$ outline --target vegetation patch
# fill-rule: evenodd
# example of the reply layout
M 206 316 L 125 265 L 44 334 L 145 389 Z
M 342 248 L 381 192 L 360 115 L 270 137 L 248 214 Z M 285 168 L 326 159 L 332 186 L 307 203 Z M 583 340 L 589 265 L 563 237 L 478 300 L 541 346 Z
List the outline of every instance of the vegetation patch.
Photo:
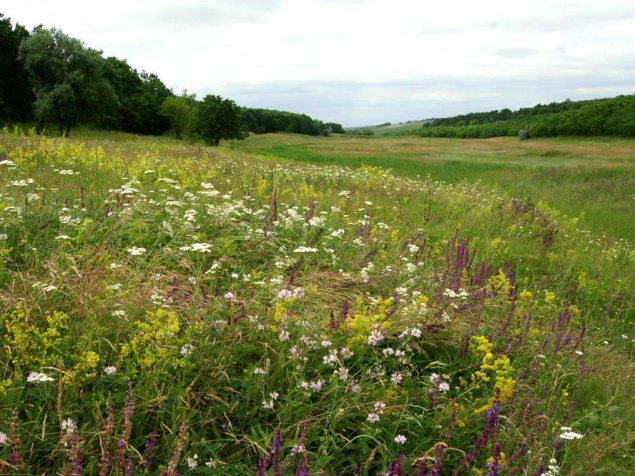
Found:
M 5 129 L 0 137 L 0 255 L 0 473 L 5 474 L 409 474 L 628 474 L 634 462 L 633 359 L 633 289 L 635 252 L 625 243 L 587 233 L 578 220 L 473 184 L 398 177 L 380 168 L 321 167 L 248 156 L 222 148 L 185 147 L 158 140 L 81 141 L 43 137 Z

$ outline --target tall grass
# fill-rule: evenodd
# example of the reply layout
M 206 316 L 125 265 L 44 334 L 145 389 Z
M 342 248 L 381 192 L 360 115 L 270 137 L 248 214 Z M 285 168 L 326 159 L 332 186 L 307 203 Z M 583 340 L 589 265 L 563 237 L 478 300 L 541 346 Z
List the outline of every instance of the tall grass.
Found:
M 628 244 L 586 231 L 583 222 L 466 181 L 453 185 L 430 178 L 408 179 L 375 167 L 344 168 L 251 157 L 241 152 L 181 145 L 149 139 L 50 139 L 4 129 L 0 141 L 2 194 L 0 200 L 0 474 L 334 474 L 436 475 L 441 474 L 556 474 L 629 474 L 635 461 L 633 291 L 635 254 Z

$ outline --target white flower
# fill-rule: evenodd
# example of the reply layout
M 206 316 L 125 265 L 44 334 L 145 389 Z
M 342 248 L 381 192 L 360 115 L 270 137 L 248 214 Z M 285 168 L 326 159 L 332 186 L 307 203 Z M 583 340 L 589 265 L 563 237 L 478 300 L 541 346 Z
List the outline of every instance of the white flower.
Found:
M 61 422 L 61 429 L 67 432 L 67 434 L 72 434 L 76 429 L 76 424 L 72 419 L 68 418 Z
M 441 382 L 438 386 L 439 391 L 444 392 L 446 392 L 450 390 L 450 387 L 448 383 L 446 382 Z
M 563 439 L 570 440 L 579 439 L 583 438 L 584 435 L 571 431 L 570 432 L 571 428 L 566 427 L 562 427 L 563 433 L 562 433 L 558 436 Z
M 398 434 L 394 439 L 395 442 L 399 444 L 404 444 L 407 440 L 407 439 L 404 435 Z
M 193 352 L 194 348 L 192 344 L 185 344 L 181 347 L 180 352 L 182 356 L 187 356 L 191 354 Z
M 265 369 L 261 368 L 262 367 L 258 367 L 254 369 L 254 375 L 265 375 L 266 373 Z
M 147 251 L 145 250 L 147 249 L 134 246 L 131 248 L 127 249 L 128 253 L 129 253 L 133 256 L 138 256 L 143 254 Z
M 374 404 L 375 411 L 380 415 L 383 414 L 384 411 L 386 407 L 386 405 L 384 402 L 380 401 L 379 401 Z
M 299 247 L 294 250 L 295 253 L 314 253 L 320 251 L 316 248 L 308 247 Z
M 113 375 L 117 372 L 117 368 L 114 366 L 108 366 L 104 367 L 104 373 L 108 375 Z
M 367 419 L 370 423 L 375 423 L 379 421 L 380 419 L 379 415 L 376 413 L 372 412 L 368 414 Z
M 288 341 L 290 337 L 290 335 L 288 331 L 286 330 L 281 330 L 279 334 L 279 340 L 282 341 Z
M 51 377 L 45 374 L 36 372 L 31 372 L 27 377 L 27 382 L 39 382 L 54 381 L 54 378 Z
M 0 445 L 4 445 L 8 444 L 9 440 L 8 436 L 5 433 L 1 432 L 0 433 Z
M 198 455 L 194 453 L 193 457 L 187 457 L 186 459 L 188 467 L 188 468 L 193 469 L 197 467 L 198 465 L 197 458 L 198 460 Z

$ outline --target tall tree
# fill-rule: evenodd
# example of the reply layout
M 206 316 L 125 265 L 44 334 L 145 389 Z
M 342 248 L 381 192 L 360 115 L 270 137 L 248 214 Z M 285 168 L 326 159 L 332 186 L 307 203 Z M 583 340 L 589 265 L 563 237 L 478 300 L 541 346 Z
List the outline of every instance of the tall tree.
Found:
M 195 102 L 195 95 L 188 95 L 186 90 L 181 96 L 171 96 L 165 99 L 161 108 L 161 113 L 168 118 L 177 138 L 180 139 L 189 126 L 192 106 Z
M 244 139 L 246 136 L 241 118 L 240 109 L 235 102 L 229 99 L 224 99 L 217 95 L 207 95 L 203 100 L 196 108 L 193 118 L 193 132 L 205 140 L 208 145 L 219 146 L 220 140 L 235 139 Z
M 159 78 L 157 75 L 143 71 L 140 75 L 141 83 L 135 98 L 135 106 L 140 115 L 141 123 L 141 129 L 135 132 L 153 135 L 161 135 L 170 129 L 170 123 L 168 118 L 161 114 L 161 108 L 165 100 L 173 94 Z
M 17 23 L 13 29 L 10 18 L 3 18 L 4 14 L 0 13 L 0 117 L 8 120 L 25 121 L 31 118 L 34 96 L 28 78 L 27 73 L 23 66 L 18 60 L 18 51 L 21 42 L 29 36 L 28 31 Z
M 122 130 L 128 132 L 140 132 L 142 128 L 142 120 L 137 106 L 136 99 L 142 87 L 142 81 L 137 71 L 128 64 L 126 60 L 121 60 L 115 57 L 107 57 L 104 63 L 104 76 L 113 88 L 118 99 L 115 109 L 108 115 L 103 118 L 103 122 L 98 125 L 104 128 L 118 130 Z
M 112 87 L 102 74 L 103 60 L 100 52 L 86 47 L 80 40 L 72 38 L 55 28 L 49 29 L 37 27 L 31 36 L 23 41 L 19 49 L 19 57 L 29 75 L 36 98 L 34 111 L 39 131 L 43 130 L 47 122 L 52 121 L 58 126 L 60 135 L 68 135 L 75 124 L 91 121 L 114 106 L 116 100 L 116 96 Z

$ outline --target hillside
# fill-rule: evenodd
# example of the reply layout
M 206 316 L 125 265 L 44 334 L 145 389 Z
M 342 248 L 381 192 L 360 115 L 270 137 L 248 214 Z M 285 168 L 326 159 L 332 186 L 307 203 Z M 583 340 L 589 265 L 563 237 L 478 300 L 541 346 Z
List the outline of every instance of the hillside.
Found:
M 543 204 L 533 204 L 469 181 L 451 184 L 434 179 L 397 176 L 380 167 L 318 166 L 220 148 L 200 147 L 166 139 L 92 133 L 91 138 L 53 139 L 4 128 L 0 136 L 0 307 L 0 473 L 5 474 L 67 474 L 366 475 L 509 474 L 628 475 L 635 462 L 634 311 L 635 254 L 628 244 L 585 231 L 580 223 Z

